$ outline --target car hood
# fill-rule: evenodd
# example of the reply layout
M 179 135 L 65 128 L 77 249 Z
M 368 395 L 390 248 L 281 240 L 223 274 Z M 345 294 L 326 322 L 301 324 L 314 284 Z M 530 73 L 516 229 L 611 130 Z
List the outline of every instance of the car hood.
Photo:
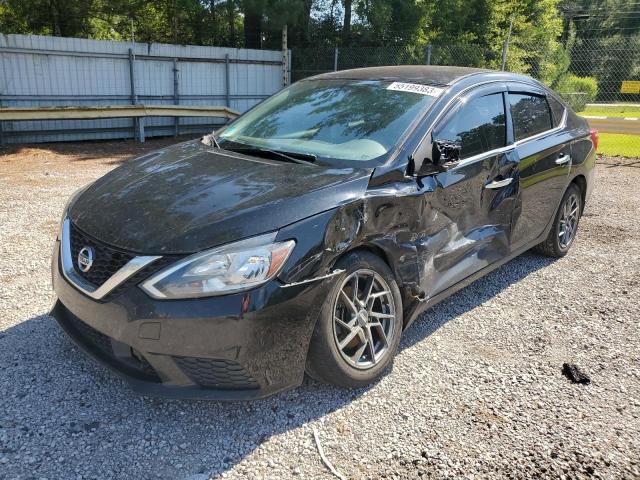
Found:
M 372 169 L 340 169 L 316 165 L 306 165 L 267 160 L 209 147 L 197 140 L 173 146 L 130 161 L 97 180 L 77 197 L 68 210 L 69 219 L 82 231 L 110 245 L 135 252 L 149 254 L 190 253 L 277 229 L 307 217 L 349 202 L 364 195 Z

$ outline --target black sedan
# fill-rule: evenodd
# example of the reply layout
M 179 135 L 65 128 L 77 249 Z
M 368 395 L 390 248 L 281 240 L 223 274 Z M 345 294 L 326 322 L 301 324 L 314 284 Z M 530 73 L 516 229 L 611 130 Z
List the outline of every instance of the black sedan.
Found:
M 379 379 L 391 366 L 402 333 L 421 312 L 530 248 L 557 258 L 566 254 L 574 240 L 584 205 L 592 189 L 597 134 L 555 94 L 530 77 L 502 72 L 450 67 L 404 66 L 341 71 L 309 78 L 284 89 L 218 131 L 199 140 L 179 144 L 128 162 L 76 193 L 65 210 L 52 261 L 53 283 L 58 299 L 52 313 L 62 327 L 86 352 L 124 376 L 135 390 L 147 394 L 189 398 L 248 399 L 261 397 L 300 385 L 306 373 L 319 380 L 347 387 L 360 387 Z

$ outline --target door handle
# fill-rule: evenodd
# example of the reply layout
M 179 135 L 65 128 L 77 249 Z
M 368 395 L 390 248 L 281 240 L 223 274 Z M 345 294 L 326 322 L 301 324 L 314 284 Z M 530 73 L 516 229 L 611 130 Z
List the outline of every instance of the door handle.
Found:
M 556 164 L 558 165 L 562 165 L 567 163 L 571 161 L 571 157 L 570 155 L 560 154 L 560 155 L 555 161 Z
M 486 185 L 485 184 L 485 188 L 490 189 L 496 189 L 504 187 L 508 185 L 513 181 L 513 177 L 510 177 L 503 180 L 495 181 L 494 181 Z

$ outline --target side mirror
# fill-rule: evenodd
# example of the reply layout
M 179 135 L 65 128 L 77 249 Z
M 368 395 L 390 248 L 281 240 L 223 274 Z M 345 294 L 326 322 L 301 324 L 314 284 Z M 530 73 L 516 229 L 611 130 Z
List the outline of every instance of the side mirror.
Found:
M 433 142 L 432 155 L 433 163 L 444 168 L 460 161 L 459 160 L 461 149 L 461 144 L 457 142 L 442 140 L 437 140 Z
M 433 142 L 431 158 L 425 158 L 415 173 L 418 176 L 425 176 L 445 171 L 454 166 L 458 163 L 461 150 L 461 145 L 457 142 L 442 140 L 437 141 Z

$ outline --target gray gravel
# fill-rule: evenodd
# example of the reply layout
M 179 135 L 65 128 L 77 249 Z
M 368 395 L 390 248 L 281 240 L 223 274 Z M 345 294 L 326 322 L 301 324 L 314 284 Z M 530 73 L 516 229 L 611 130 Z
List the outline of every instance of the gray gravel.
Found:
M 598 184 L 581 224 L 581 230 L 570 254 L 557 262 L 527 253 L 427 312 L 405 335 L 392 373 L 371 388 L 347 392 L 308 380 L 300 388 L 263 401 L 231 404 L 158 400 L 134 395 L 118 377 L 86 358 L 65 337 L 46 313 L 54 301 L 49 279 L 50 250 L 65 199 L 76 188 L 108 171 L 132 150 L 141 151 L 135 144 L 97 143 L 72 146 L 48 146 L 0 151 L 0 478 L 103 478 L 249 479 L 256 478 L 333 478 L 321 461 L 311 431 L 317 427 L 327 457 L 345 477 L 350 478 L 640 478 L 640 306 L 640 167 L 609 158 L 597 167 Z M 575 362 L 591 377 L 591 385 L 573 385 L 561 373 L 562 363 Z

